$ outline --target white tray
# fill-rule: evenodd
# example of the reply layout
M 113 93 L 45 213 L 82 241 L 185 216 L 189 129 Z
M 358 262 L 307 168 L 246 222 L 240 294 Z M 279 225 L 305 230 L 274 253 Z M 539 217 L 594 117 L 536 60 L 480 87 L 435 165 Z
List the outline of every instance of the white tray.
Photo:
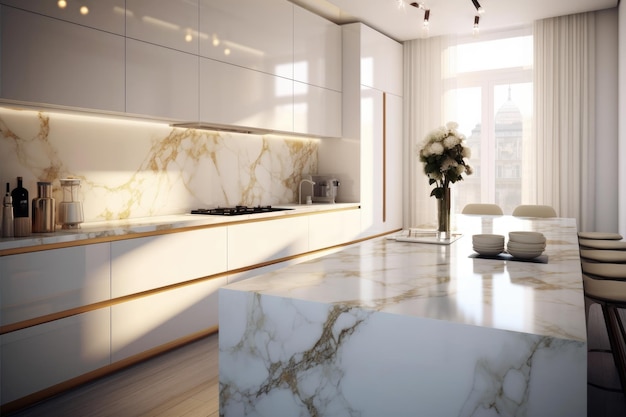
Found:
M 460 238 L 463 235 L 459 233 L 452 233 L 451 239 L 441 239 L 437 237 L 437 232 L 432 230 L 408 229 L 409 230 L 404 230 L 394 235 L 392 235 L 387 239 L 404 242 L 436 244 L 441 245 L 449 245 Z

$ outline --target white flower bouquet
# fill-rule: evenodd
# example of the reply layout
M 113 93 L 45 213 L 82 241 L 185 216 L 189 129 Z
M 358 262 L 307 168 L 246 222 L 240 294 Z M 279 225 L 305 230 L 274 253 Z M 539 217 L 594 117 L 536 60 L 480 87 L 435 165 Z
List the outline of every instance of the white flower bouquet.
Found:
M 448 122 L 445 127 L 443 126 L 433 131 L 427 135 L 419 152 L 420 161 L 424 163 L 424 172 L 428 175 L 430 185 L 436 184 L 430 195 L 438 199 L 444 198 L 444 191 L 449 185 L 463 179 L 463 175 L 472 175 L 472 170 L 465 160 L 471 157 L 471 150 L 464 144 L 465 136 L 458 132 L 458 124 L 454 122 Z

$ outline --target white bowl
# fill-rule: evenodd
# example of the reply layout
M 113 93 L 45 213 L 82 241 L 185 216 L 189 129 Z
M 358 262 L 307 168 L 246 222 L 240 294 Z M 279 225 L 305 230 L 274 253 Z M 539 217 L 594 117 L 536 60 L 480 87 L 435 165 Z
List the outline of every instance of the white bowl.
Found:
M 472 240 L 475 245 L 476 243 L 489 245 L 490 244 L 504 244 L 504 236 L 502 235 L 488 234 L 478 234 L 472 236 Z
M 531 259 L 535 258 L 539 256 L 543 253 L 543 250 L 529 251 L 521 251 L 513 249 L 512 251 L 509 247 L 508 252 L 509 254 L 516 258 L 523 259 Z
M 507 242 L 507 247 L 510 248 L 521 250 L 526 250 L 533 251 L 541 249 L 539 250 L 544 250 L 547 244 L 543 243 L 532 244 L 530 243 L 522 243 L 511 241 Z
M 484 252 L 499 250 L 500 252 L 504 251 L 504 245 L 502 245 L 488 246 L 475 244 L 473 247 L 475 251 L 486 251 Z
M 504 250 L 504 246 L 493 248 L 478 247 L 474 246 L 473 250 L 481 255 L 488 256 L 495 256 L 503 252 Z
M 509 233 L 509 241 L 513 241 L 515 242 L 531 244 L 544 243 L 546 242 L 546 238 L 543 234 L 538 232 L 522 231 L 514 231 Z

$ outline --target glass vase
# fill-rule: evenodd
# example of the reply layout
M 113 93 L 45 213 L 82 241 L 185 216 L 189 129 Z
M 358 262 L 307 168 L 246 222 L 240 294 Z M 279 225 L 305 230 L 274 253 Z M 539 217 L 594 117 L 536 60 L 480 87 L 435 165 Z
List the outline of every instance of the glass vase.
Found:
M 451 238 L 450 227 L 450 188 L 445 186 L 442 198 L 437 200 L 438 210 L 438 222 L 437 235 L 438 239 L 445 240 Z

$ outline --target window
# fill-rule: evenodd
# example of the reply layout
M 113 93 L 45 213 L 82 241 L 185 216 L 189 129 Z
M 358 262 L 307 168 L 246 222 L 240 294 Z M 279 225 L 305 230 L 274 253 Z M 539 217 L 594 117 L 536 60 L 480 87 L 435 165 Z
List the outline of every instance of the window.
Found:
M 488 35 L 462 40 L 444 50 L 444 61 L 449 63 L 444 82 L 444 119 L 458 122 L 460 131 L 466 135 L 468 144 L 472 151 L 472 156 L 469 162 L 474 169 L 474 175 L 464 177 L 463 193 L 454 193 L 454 206 L 458 208 L 473 202 L 493 202 L 501 206 L 505 213 L 509 213 L 522 201 L 522 192 L 524 143 L 530 139 L 531 132 L 533 91 L 532 78 L 533 43 L 532 29 L 528 28 L 490 39 Z

